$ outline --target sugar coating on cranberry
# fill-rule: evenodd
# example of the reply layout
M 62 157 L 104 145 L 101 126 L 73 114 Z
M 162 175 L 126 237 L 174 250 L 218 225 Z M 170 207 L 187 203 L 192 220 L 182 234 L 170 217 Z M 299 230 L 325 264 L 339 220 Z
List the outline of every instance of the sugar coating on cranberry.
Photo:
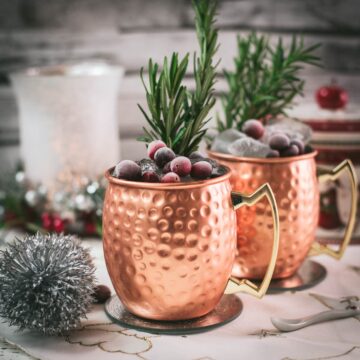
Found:
M 148 157 L 153 160 L 154 160 L 154 156 L 157 150 L 163 147 L 166 147 L 166 145 L 163 141 L 159 140 L 155 140 L 150 143 L 149 144 L 147 150 Z
M 179 175 L 173 172 L 170 172 L 166 174 L 161 178 L 161 182 L 164 183 L 177 183 L 181 181 Z
M 280 157 L 280 154 L 278 150 L 275 150 L 271 149 L 267 155 L 266 157 L 269 158 L 276 158 Z
M 145 182 L 160 182 L 160 178 L 158 174 L 154 171 L 149 170 L 142 173 L 142 180 Z
M 189 159 L 202 159 L 206 157 L 200 152 L 198 151 L 194 151 L 196 152 L 192 152 L 189 156 Z
M 205 161 L 199 161 L 194 164 L 193 165 L 191 169 L 191 176 L 195 179 L 204 179 L 209 178 L 212 172 L 212 166 L 209 162 Z
M 183 156 L 179 156 L 172 160 L 170 165 L 171 171 L 179 175 L 180 176 L 186 176 L 190 174 L 192 166 L 191 162 L 188 158 Z
M 133 161 L 131 160 L 123 160 L 117 164 L 113 172 L 113 176 L 118 178 L 121 179 L 136 181 L 141 179 L 141 167 Z
M 289 147 L 290 143 L 289 137 L 285 134 L 279 133 L 280 134 L 275 134 L 270 138 L 269 145 L 272 149 L 281 151 Z
M 173 160 L 175 157 L 176 156 L 174 152 L 170 148 L 166 147 L 162 147 L 155 152 L 154 159 L 156 163 L 159 167 L 162 167 L 167 163 Z
M 304 144 L 301 140 L 295 139 L 290 142 L 290 146 L 293 145 L 297 146 L 299 151 L 299 154 L 303 154 L 305 149 L 305 145 Z
M 282 151 L 281 152 L 281 157 L 286 157 L 295 156 L 299 155 L 299 148 L 295 145 L 290 145 L 289 147 Z
M 170 169 L 171 161 L 167 163 L 166 163 L 163 168 L 162 171 L 163 174 L 165 174 L 169 172 L 171 172 L 171 167 Z
M 256 140 L 261 138 L 263 135 L 265 131 L 265 129 L 263 125 L 260 121 L 253 119 L 249 120 L 247 120 L 244 124 L 242 128 L 242 130 L 247 136 L 251 137 Z

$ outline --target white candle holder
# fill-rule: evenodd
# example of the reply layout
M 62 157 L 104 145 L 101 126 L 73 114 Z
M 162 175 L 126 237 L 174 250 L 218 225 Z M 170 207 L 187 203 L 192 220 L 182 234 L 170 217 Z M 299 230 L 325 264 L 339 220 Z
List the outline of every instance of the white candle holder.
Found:
M 19 111 L 21 157 L 24 163 L 26 175 L 30 181 L 43 184 L 51 190 L 55 190 L 58 183 L 69 183 L 77 177 L 95 178 L 120 159 L 120 148 L 118 118 L 118 93 L 120 82 L 124 72 L 123 68 L 100 62 L 84 62 L 82 63 L 34 68 L 12 74 L 11 78 L 16 95 Z

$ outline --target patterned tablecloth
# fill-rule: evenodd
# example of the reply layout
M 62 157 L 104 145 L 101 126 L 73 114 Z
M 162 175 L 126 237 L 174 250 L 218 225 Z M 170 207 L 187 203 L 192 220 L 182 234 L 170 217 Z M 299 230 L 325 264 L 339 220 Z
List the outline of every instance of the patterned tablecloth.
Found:
M 260 301 L 247 295 L 239 295 L 245 306 L 242 314 L 234 321 L 220 328 L 203 334 L 180 336 L 152 335 L 132 330 L 125 329 L 111 323 L 105 314 L 102 306 L 96 305 L 82 324 L 82 328 L 72 332 L 67 338 L 57 337 L 47 337 L 28 332 L 20 333 L 4 324 L 0 324 L 0 358 L 6 359 L 79 360 L 144 359 L 201 360 L 252 359 L 320 360 L 331 359 L 360 359 L 360 318 L 351 318 L 320 324 L 294 332 L 281 334 L 275 330 L 270 321 L 270 316 L 274 316 L 294 318 L 325 310 L 326 307 L 309 294 L 314 293 L 336 297 L 352 295 L 360 295 L 360 246 L 351 246 L 341 262 L 322 256 L 315 259 L 327 268 L 328 274 L 325 280 L 315 287 L 306 291 L 276 295 L 268 295 Z M 89 240 L 85 242 L 91 248 L 96 260 L 98 280 L 102 283 L 112 286 L 104 264 L 101 241 L 97 240 Z

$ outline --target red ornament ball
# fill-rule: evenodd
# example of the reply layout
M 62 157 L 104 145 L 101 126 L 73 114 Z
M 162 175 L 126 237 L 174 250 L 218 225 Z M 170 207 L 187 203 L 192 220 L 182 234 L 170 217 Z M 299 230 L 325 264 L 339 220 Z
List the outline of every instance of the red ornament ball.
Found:
M 42 223 L 42 227 L 46 230 L 49 231 L 51 231 L 53 227 L 53 220 L 51 214 L 47 212 L 44 212 L 41 216 Z
M 316 100 L 319 106 L 324 109 L 335 110 L 344 108 L 348 102 L 348 94 L 346 90 L 336 85 L 330 85 L 328 86 L 324 86 L 318 89 L 316 93 Z
M 62 233 L 65 229 L 66 222 L 58 215 L 54 215 L 53 218 L 53 230 L 57 233 Z

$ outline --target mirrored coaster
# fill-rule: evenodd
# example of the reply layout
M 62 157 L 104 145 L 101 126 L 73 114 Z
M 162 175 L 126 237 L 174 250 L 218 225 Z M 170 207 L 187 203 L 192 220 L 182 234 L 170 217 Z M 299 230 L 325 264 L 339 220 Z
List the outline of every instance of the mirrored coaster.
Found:
M 226 324 L 238 317 L 242 311 L 243 307 L 241 300 L 235 295 L 224 295 L 215 309 L 206 315 L 193 319 L 181 321 L 158 321 L 141 318 L 127 311 L 117 296 L 118 295 L 114 295 L 105 303 L 105 311 L 109 318 L 115 323 L 127 328 L 131 328 L 141 331 L 158 334 L 181 335 L 199 333 L 208 331 Z
M 273 279 L 270 284 L 268 291 L 269 295 L 270 294 L 278 293 L 288 291 L 297 291 L 302 290 L 313 287 L 322 281 L 326 276 L 327 272 L 325 267 L 319 263 L 311 260 L 306 260 L 294 275 L 290 277 L 282 279 Z

